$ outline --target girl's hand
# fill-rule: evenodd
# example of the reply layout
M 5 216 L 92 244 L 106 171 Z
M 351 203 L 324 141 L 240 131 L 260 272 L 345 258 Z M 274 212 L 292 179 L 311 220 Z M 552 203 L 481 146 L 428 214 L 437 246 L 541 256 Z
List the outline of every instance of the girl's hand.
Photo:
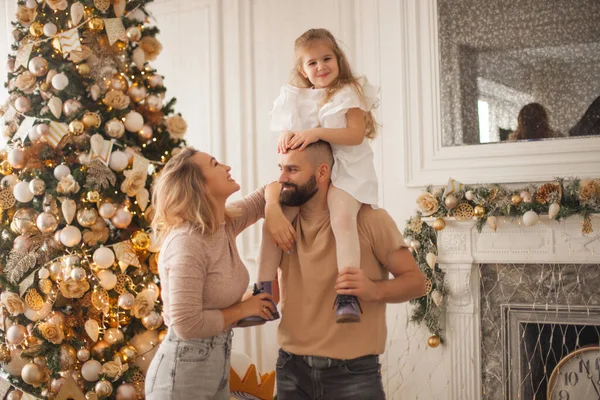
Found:
M 294 135 L 294 133 L 289 131 L 285 131 L 280 134 L 278 141 L 278 153 L 282 153 L 283 154 L 287 153 L 287 150 L 290 146 L 290 142 Z
M 316 142 L 320 139 L 315 130 L 310 129 L 305 131 L 295 132 L 291 140 L 290 145 L 290 149 L 295 149 L 299 147 L 299 151 L 303 150 L 309 145 Z
M 252 316 L 259 316 L 267 320 L 272 320 L 275 309 L 273 304 L 273 300 L 271 295 L 267 293 L 260 293 L 242 302 L 241 305 L 243 308 L 243 312 L 244 318 Z
M 280 207 L 267 207 L 265 211 L 265 226 L 274 242 L 283 250 L 287 252 L 291 251 L 296 238 L 296 232 L 292 225 L 282 212 Z

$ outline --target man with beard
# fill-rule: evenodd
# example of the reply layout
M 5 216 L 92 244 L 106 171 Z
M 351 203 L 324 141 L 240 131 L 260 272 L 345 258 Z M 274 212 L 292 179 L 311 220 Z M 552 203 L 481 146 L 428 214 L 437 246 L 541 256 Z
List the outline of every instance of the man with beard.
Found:
M 280 266 L 281 321 L 278 328 L 280 350 L 276 368 L 278 399 L 283 400 L 310 399 L 385 399 L 378 356 L 384 352 L 387 332 L 385 318 L 386 303 L 402 303 L 421 296 L 425 293 L 425 280 L 411 254 L 404 244 L 402 236 L 393 220 L 385 210 L 363 205 L 358 215 L 358 228 L 361 247 L 361 268 L 351 267 L 345 269 L 338 275 L 335 240 L 330 225 L 327 198 L 333 159 L 328 142 L 319 141 L 302 150 L 290 150 L 280 157 L 281 204 L 299 207 L 299 212 L 293 223 L 297 239 L 295 249 L 283 256 Z M 337 294 L 358 296 L 364 311 L 360 323 L 342 325 L 335 323 L 333 304 Z M 283 235 L 289 224 L 282 212 L 273 221 Z

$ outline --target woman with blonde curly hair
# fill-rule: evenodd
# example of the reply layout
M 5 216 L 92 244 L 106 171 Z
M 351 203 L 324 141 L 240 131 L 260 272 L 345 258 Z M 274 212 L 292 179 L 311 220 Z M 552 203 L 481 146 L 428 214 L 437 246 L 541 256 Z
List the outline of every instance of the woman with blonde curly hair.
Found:
M 220 163 L 211 155 L 186 147 L 166 164 L 153 188 L 153 202 L 156 212 L 152 225 L 162 242 L 158 265 L 162 289 L 163 315 L 169 330 L 150 364 L 146 379 L 145 390 L 147 399 L 229 399 L 229 363 L 233 325 L 244 317 L 259 316 L 269 321 L 275 309 L 270 295 L 263 293 L 253 296 L 243 296 L 249 284 L 249 275 L 239 256 L 236 244 L 236 236 L 264 215 L 266 201 L 264 189 L 256 191 L 230 207 L 225 206 L 227 199 L 241 188 L 230 175 L 230 167 Z

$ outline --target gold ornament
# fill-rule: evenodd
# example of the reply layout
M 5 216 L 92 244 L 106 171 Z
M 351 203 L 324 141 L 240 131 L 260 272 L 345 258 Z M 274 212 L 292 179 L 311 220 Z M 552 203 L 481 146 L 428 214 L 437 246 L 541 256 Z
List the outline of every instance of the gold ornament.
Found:
M 158 340 L 160 344 L 164 339 L 166 336 L 168 331 L 166 329 L 161 331 L 160 331 L 158 335 Z
M 99 200 L 100 202 L 100 196 L 98 192 L 96 191 L 89 191 L 86 196 L 88 202 L 97 203 Z
M 112 89 L 121 91 L 125 92 L 128 90 L 129 84 L 127 80 L 123 75 L 117 73 L 110 77 L 104 80 L 104 86 L 107 91 Z
M 50 85 L 48 83 L 44 82 L 43 82 L 41 83 L 40 84 L 40 90 L 43 92 L 48 92 L 50 89 Z
M 13 168 L 8 161 L 9 160 L 5 160 L 0 163 L 0 173 L 5 176 L 12 174 L 13 170 Z
M 126 43 L 122 41 L 118 41 L 112 46 L 117 49 L 116 50 L 120 52 L 125 50 L 127 47 L 127 43 Z
M 37 291 L 34 287 L 27 292 L 27 293 L 25 297 L 25 301 L 27 305 L 30 309 L 34 311 L 38 311 L 42 309 L 44 304 L 44 301 L 42 297 Z
M 121 326 L 125 326 L 129 324 L 131 321 L 131 316 L 130 316 L 126 313 L 120 313 L 119 316 L 119 322 Z
M 38 283 L 38 286 L 41 292 L 45 294 L 49 294 L 52 290 L 53 286 L 52 284 L 52 281 L 48 279 L 40 279 Z
M 99 310 L 103 310 L 104 308 L 108 307 L 109 303 L 109 296 L 106 290 L 100 287 L 95 287 L 93 292 L 92 295 L 92 303 L 95 308 Z
M 42 24 L 38 22 L 33 22 L 35 23 L 32 23 L 29 29 L 30 33 L 35 37 L 40 37 L 44 34 L 43 30 L 43 26 Z
M 156 275 L 157 273 L 158 275 L 158 259 L 159 253 L 154 253 L 149 259 L 149 267 L 151 272 Z
M 85 128 L 84 124 L 82 121 L 78 120 L 73 120 L 69 125 L 69 131 L 70 131 L 72 135 L 76 136 L 80 135 L 84 132 Z
M 103 11 L 107 11 L 109 8 L 111 3 L 110 0 L 93 0 L 94 5 L 98 10 Z
M 98 216 L 98 211 L 94 208 L 83 208 L 78 210 L 76 215 L 77 221 L 82 227 L 88 228 L 92 226 L 96 223 Z
M 87 111 L 84 115 L 83 114 L 82 121 L 86 129 L 96 128 L 100 127 L 101 123 L 101 119 L 100 115 L 96 112 L 91 112 Z
M 433 287 L 433 284 L 431 280 L 427 278 L 425 282 L 425 291 L 424 295 L 429 295 Z
M 471 219 L 474 215 L 474 210 L 472 206 L 468 203 L 464 202 L 459 204 L 453 214 L 454 217 L 458 220 L 466 220 Z
M 493 216 L 489 216 L 486 221 L 487 225 L 492 229 L 492 231 L 496 232 L 497 228 L 497 217 Z
M 142 231 L 135 231 L 131 237 L 131 240 L 133 244 L 133 246 L 136 250 L 140 251 L 148 249 L 148 248 L 150 244 L 150 240 L 149 236 L 146 232 Z
M 4 189 L 0 189 L 0 209 L 6 210 L 11 208 L 15 205 L 16 201 L 16 200 L 11 189 L 7 188 L 2 188 Z
M 132 345 L 127 345 L 122 348 L 121 348 L 119 352 L 121 356 L 123 361 L 126 362 L 133 360 L 137 355 L 137 349 Z
M 440 340 L 439 336 L 435 335 L 433 335 L 429 337 L 427 342 L 429 347 L 433 348 L 437 348 L 440 344 Z
M 133 285 L 133 281 L 131 277 L 129 275 L 125 274 L 118 274 L 117 277 L 117 283 L 114 289 L 117 293 L 122 294 L 126 293 L 128 292 L 128 288 Z
M 103 359 L 104 353 L 105 350 L 110 347 L 110 344 L 106 341 L 102 339 L 100 339 L 92 346 L 91 351 L 97 358 Z
M 88 27 L 91 31 L 96 32 L 98 32 L 104 29 L 104 23 L 102 19 L 96 17 L 91 19 L 88 23 Z
M 518 206 L 522 201 L 522 199 L 520 195 L 516 194 L 511 197 L 511 201 L 514 206 Z
M 436 231 L 440 231 L 444 229 L 446 227 L 446 223 L 444 219 L 440 217 L 434 221 L 433 226 Z
M 42 368 L 38 365 L 32 362 L 25 365 L 21 371 L 21 377 L 24 382 L 35 387 L 40 386 L 44 378 L 44 372 Z
M 3 345 L 0 345 L 0 362 L 5 363 L 9 362 L 11 358 L 10 351 L 6 345 L 5 344 L 1 344 Z
M 448 209 L 453 209 L 458 205 L 458 201 L 457 197 L 453 194 L 448 194 L 445 199 L 444 202 L 444 203 Z
M 483 206 L 477 205 L 479 206 L 475 206 L 474 211 L 474 216 L 478 218 L 482 218 L 485 214 L 485 209 Z
M 584 234 L 589 234 L 593 233 L 593 229 L 591 219 L 589 215 L 588 215 L 583 219 L 582 232 Z
M 80 64 L 77 66 L 78 72 L 79 70 L 80 75 L 84 76 L 84 77 L 89 75 L 91 71 L 90 66 L 87 64 Z

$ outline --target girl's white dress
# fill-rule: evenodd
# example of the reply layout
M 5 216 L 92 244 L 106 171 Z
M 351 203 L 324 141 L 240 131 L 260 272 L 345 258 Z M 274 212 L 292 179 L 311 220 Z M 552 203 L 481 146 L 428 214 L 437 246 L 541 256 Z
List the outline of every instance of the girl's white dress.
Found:
M 284 85 L 281 89 L 279 97 L 275 100 L 271 115 L 271 130 L 279 132 L 286 131 L 292 132 L 320 127 L 327 128 L 343 128 L 347 127 L 346 112 L 352 108 L 359 108 L 367 112 L 377 105 L 378 100 L 379 88 L 368 83 L 363 77 L 360 81 L 364 93 L 365 103 L 361 102 L 360 97 L 350 85 L 345 86 L 336 93 L 329 102 L 320 106 L 327 89 L 300 88 L 290 85 Z M 366 137 L 360 145 L 351 146 L 331 144 L 334 160 L 331 179 L 334 186 L 344 190 L 361 203 L 377 206 L 378 202 L 378 182 L 374 165 L 374 154 Z

